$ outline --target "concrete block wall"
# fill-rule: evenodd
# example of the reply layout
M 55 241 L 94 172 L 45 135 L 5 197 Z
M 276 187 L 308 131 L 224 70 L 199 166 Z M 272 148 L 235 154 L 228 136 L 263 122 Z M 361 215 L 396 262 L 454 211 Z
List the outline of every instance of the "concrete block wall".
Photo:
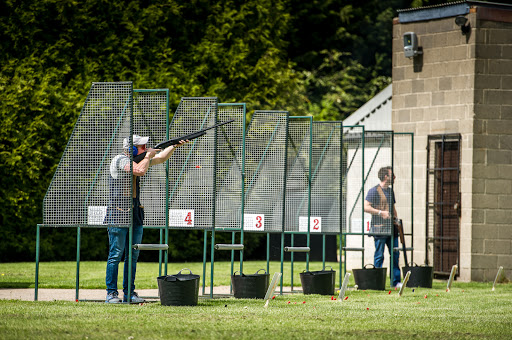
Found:
M 414 257 L 417 262 L 423 263 L 426 256 L 426 197 L 427 139 L 429 135 L 438 134 L 460 133 L 462 137 L 461 152 L 461 202 L 462 212 L 460 222 L 460 280 L 470 280 L 471 266 L 471 219 L 468 213 L 472 208 L 471 187 L 472 167 L 473 156 L 471 150 L 473 135 L 473 106 L 474 60 L 471 56 L 475 40 L 474 35 L 464 36 L 452 17 L 443 19 L 401 24 L 395 18 L 393 30 L 393 98 L 392 123 L 395 132 L 406 132 L 411 131 L 415 133 L 414 171 L 415 179 L 414 191 L 415 203 L 414 208 L 415 214 L 414 218 L 415 232 L 413 245 L 415 249 Z M 403 33 L 412 31 L 418 35 L 418 44 L 423 50 L 423 55 L 412 59 L 405 58 L 403 51 Z M 433 244 L 429 244 L 429 264 L 432 265 Z
M 512 278 L 512 10 L 498 21 L 493 21 L 497 16 L 493 10 L 485 8 L 477 8 L 475 27 L 475 47 L 474 51 L 475 67 L 473 143 L 473 164 L 474 174 L 472 186 L 473 196 L 471 253 L 472 257 L 471 280 L 480 281 L 493 281 L 498 267 L 503 266 L 508 277 Z
M 400 24 L 397 17 L 393 23 L 393 78 L 392 125 L 394 132 L 415 132 L 414 173 L 415 228 L 414 243 L 416 261 L 425 258 L 426 244 L 426 158 L 427 136 L 435 134 L 460 133 L 462 137 L 461 146 L 461 173 L 460 182 L 461 200 L 459 281 L 493 281 L 499 265 L 504 266 L 506 276 L 512 277 L 512 32 L 512 14 L 509 22 L 503 22 L 503 10 L 499 16 L 488 8 L 476 7 L 466 16 L 471 24 L 471 33 L 467 35 L 462 34 L 453 17 L 434 20 Z M 403 51 L 403 33 L 412 31 L 417 34 L 419 46 L 423 48 L 423 55 L 412 59 L 405 58 Z M 431 257 L 433 248 L 428 250 Z M 501 18 L 499 23 L 493 18 Z

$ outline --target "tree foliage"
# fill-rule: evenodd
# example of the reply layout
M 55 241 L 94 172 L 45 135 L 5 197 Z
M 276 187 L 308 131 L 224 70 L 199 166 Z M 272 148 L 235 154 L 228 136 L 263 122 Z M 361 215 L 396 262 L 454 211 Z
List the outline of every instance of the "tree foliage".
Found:
M 321 119 L 343 119 L 390 82 L 391 62 L 391 22 L 395 9 L 409 7 L 411 1 L 402 0 L 382 1 L 375 0 L 357 1 L 332 0 L 303 2 L 296 0 L 189 0 L 66 1 L 54 0 L 5 0 L 0 5 L 0 81 L 1 155 L 4 162 L 0 168 L 2 204 L 1 208 L 0 257 L 3 261 L 33 260 L 35 247 L 35 225 L 41 221 L 42 201 L 92 82 L 133 80 L 135 88 L 170 88 L 171 106 L 176 107 L 181 96 L 217 96 L 224 102 L 246 102 L 250 113 L 255 109 L 287 109 L 293 114 L 309 114 Z M 67 259 L 74 254 L 76 245 L 76 230 L 44 230 L 42 249 L 43 259 Z M 83 233 L 84 258 L 103 259 L 106 255 L 105 230 Z M 203 252 L 197 240 L 201 235 L 188 236 L 174 235 L 183 246 L 192 246 L 197 251 L 185 254 L 189 259 Z M 177 260 L 183 251 L 172 248 L 171 252 Z M 428 2 L 415 0 L 417 6 Z

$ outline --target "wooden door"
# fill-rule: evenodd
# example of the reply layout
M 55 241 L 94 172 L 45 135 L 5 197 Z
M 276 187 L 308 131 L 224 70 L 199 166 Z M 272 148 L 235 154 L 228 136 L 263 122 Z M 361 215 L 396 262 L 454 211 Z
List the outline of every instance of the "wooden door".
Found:
M 427 188 L 427 204 L 428 208 L 427 225 L 427 242 L 432 246 L 427 248 L 432 250 L 431 259 L 433 260 L 434 272 L 439 275 L 448 275 L 451 271 L 452 266 L 459 263 L 460 225 L 460 135 L 441 135 L 439 136 L 429 136 L 429 156 Z

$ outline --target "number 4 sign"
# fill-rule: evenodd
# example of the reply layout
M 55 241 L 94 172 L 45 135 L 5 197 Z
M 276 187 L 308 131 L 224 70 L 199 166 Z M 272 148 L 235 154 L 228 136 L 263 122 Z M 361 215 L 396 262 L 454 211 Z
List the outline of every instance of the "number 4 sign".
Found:
M 170 209 L 169 212 L 169 226 L 174 227 L 194 227 L 194 210 L 174 209 Z
M 261 231 L 265 230 L 264 229 L 264 214 L 244 214 L 244 230 Z
M 310 232 L 321 232 L 321 217 L 315 217 L 311 216 L 310 219 Z M 299 219 L 299 232 L 307 232 L 308 230 L 308 221 L 307 216 L 300 216 Z

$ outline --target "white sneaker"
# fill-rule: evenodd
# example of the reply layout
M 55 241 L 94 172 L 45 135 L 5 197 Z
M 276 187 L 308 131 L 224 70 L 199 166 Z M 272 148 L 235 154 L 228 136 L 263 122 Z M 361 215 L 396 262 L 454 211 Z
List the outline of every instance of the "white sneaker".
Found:
M 133 292 L 131 298 L 130 297 L 131 303 L 143 303 L 146 301 L 142 298 L 140 298 L 136 292 Z M 123 299 L 123 302 L 127 302 L 127 296 L 125 295 Z
M 399 289 L 404 285 L 400 282 L 396 284 L 395 288 Z
M 118 292 L 115 292 L 107 294 L 105 302 L 108 303 L 120 303 L 121 301 L 121 300 L 118 296 Z

